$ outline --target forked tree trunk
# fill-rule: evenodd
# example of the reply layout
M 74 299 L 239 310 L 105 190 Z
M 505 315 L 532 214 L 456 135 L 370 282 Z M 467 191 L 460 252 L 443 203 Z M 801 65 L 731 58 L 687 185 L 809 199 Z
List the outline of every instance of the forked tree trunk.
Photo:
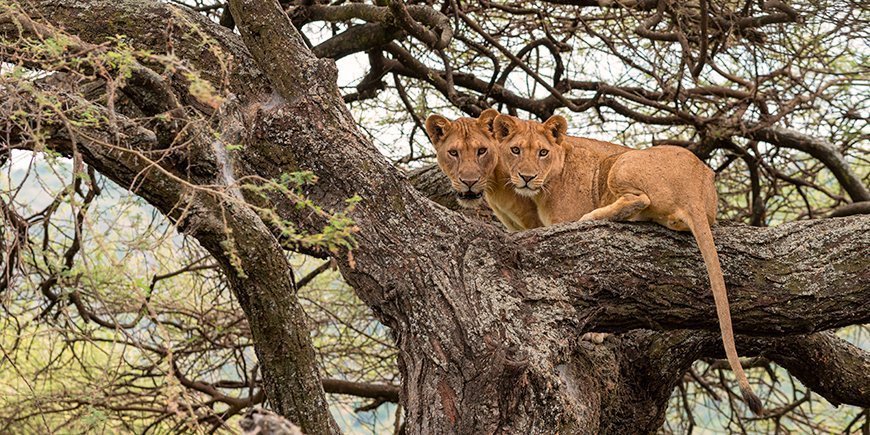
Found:
M 217 83 L 222 79 L 213 59 L 202 55 L 201 34 L 234 58 L 227 79 L 234 95 L 218 115 L 225 142 L 244 145 L 228 157 L 204 136 L 184 162 L 162 162 L 166 170 L 195 184 L 227 184 L 249 175 L 272 179 L 290 171 L 311 170 L 321 179 L 305 193 L 327 208 L 342 206 L 344 199 L 357 193 L 362 199 L 353 216 L 360 228 L 355 251 L 332 253 L 348 283 L 394 335 L 399 351 L 405 431 L 410 434 L 642 433 L 655 431 L 662 423 L 669 396 L 693 360 L 721 355 L 713 304 L 699 252 L 689 236 L 649 224 L 576 223 L 510 235 L 485 222 L 469 219 L 425 198 L 358 131 L 336 88 L 334 63 L 312 57 L 275 1 L 242 0 L 229 2 L 243 40 L 189 11 L 156 2 L 105 0 L 70 3 L 34 0 L 25 6 L 94 44 L 121 32 L 139 46 L 163 53 L 170 38 L 175 52 Z M 870 321 L 870 280 L 867 257 L 870 219 L 863 217 L 794 223 L 766 230 L 740 226 L 716 228 L 715 234 L 731 299 L 739 352 L 744 356 L 763 354 L 784 366 L 815 391 L 833 402 L 870 407 L 870 356 L 823 330 Z M 220 259 L 251 324 L 271 403 L 309 434 L 334 433 L 323 398 L 286 262 L 276 239 L 251 210 L 220 205 L 184 191 L 184 187 L 159 175 L 137 178 L 148 162 L 122 158 L 96 143 L 78 143 L 86 161 L 124 186 L 137 181 L 135 192 L 159 207 Z M 281 199 L 270 205 L 305 230 L 319 231 L 325 222 Z M 221 247 L 227 240 L 222 224 L 245 237 L 231 239 L 248 278 L 239 276 L 236 264 Z M 599 346 L 579 339 L 587 331 L 618 332 Z M 141 24 L 174 20 L 172 35 Z M 67 153 L 69 138 L 57 131 L 51 142 Z M 136 147 L 159 147 L 146 133 Z M 194 208 L 190 216 L 173 214 L 180 204 Z M 181 102 L 192 101 L 184 89 L 175 89 Z M 217 220 L 226 212 L 234 215 L 226 222 Z M 198 162 L 196 173 L 187 162 Z

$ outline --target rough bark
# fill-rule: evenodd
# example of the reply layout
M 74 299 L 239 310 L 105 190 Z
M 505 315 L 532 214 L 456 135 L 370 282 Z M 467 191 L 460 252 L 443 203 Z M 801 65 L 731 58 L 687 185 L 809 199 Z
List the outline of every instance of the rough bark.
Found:
M 232 179 L 255 175 L 269 180 L 289 171 L 310 170 L 321 179 L 305 193 L 324 207 L 338 207 L 354 193 L 362 198 L 353 215 L 360 228 L 352 262 L 347 252 L 332 253 L 345 279 L 381 321 L 392 329 L 400 353 L 401 391 L 407 433 L 651 433 L 661 425 L 669 395 L 692 361 L 719 353 L 713 309 L 700 257 L 689 236 L 644 224 L 579 223 L 509 235 L 493 225 L 457 214 L 425 198 L 359 133 L 336 88 L 334 66 L 305 49 L 277 2 L 244 0 L 230 2 L 245 45 L 231 33 L 184 10 L 160 3 L 105 0 L 73 3 L 35 0 L 27 5 L 95 43 L 117 32 L 158 53 L 166 49 L 164 40 L 138 24 L 169 16 L 202 30 L 235 58 L 230 70 L 230 89 L 237 98 L 219 113 L 227 122 L 223 132 L 245 147 L 227 157 L 213 146 L 192 147 L 187 160 L 201 162 L 199 175 L 169 167 L 165 169 L 194 185 L 231 184 Z M 870 281 L 867 258 L 870 217 L 789 223 L 775 228 L 719 227 L 715 234 L 731 296 L 735 330 L 760 336 L 738 341 L 738 349 L 745 354 L 769 352 L 800 379 L 834 401 L 867 407 L 868 376 L 856 370 L 868 361 L 867 352 L 848 348 L 831 336 L 788 337 L 866 321 L 870 318 Z M 241 201 L 260 201 L 240 194 L 228 205 L 208 196 L 188 195 L 181 183 L 150 170 L 133 190 L 172 217 L 180 200 L 193 212 L 179 223 L 219 259 L 252 327 L 270 404 L 310 434 L 333 432 L 305 328 L 301 321 L 289 267 L 267 225 Z M 102 155 L 98 146 L 84 146 L 83 159 L 122 185 L 132 186 L 130 176 L 140 172 L 142 162 L 115 155 Z M 277 199 L 272 206 L 303 229 L 320 230 L 323 220 Z M 176 52 L 196 66 L 211 68 L 183 36 L 171 35 Z M 580 340 L 581 333 L 595 329 L 622 333 L 597 346 Z M 227 254 L 225 224 L 235 237 L 236 257 Z M 819 367 L 814 373 L 799 369 L 795 360 Z M 138 18 L 127 26 L 112 20 L 122 16 Z M 116 27 L 93 26 L 102 15 Z
M 712 305 L 697 304 L 699 301 L 713 303 L 699 251 L 688 234 L 674 232 L 653 224 L 622 224 L 598 222 L 593 224 L 579 223 L 523 233 L 516 237 L 519 245 L 517 262 L 518 278 L 512 286 L 530 298 L 562 299 L 580 313 L 597 310 L 586 320 L 592 330 L 619 331 L 639 327 L 652 329 L 695 328 L 718 329 Z M 770 335 L 804 333 L 870 321 L 870 308 L 866 303 L 870 295 L 870 266 L 866 258 L 868 242 L 854 236 L 870 229 L 870 221 L 865 218 L 851 218 L 836 221 L 818 220 L 787 224 L 764 230 L 742 225 L 715 228 L 714 235 L 722 260 L 736 332 L 757 335 Z M 537 281 L 541 275 L 556 280 L 543 287 Z M 539 287 L 548 289 L 539 295 Z

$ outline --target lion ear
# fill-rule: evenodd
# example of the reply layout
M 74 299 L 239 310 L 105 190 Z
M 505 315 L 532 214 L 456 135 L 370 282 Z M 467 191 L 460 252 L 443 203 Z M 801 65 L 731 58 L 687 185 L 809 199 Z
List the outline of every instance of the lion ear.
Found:
M 493 131 L 497 140 L 502 140 L 512 135 L 518 130 L 519 124 L 517 119 L 511 116 L 500 114 L 493 120 Z
M 499 115 L 498 111 L 494 109 L 489 109 L 482 111 L 478 118 L 478 124 L 488 132 L 489 134 L 494 135 L 494 122 L 495 118 Z
M 441 145 L 449 130 L 451 123 L 448 119 L 443 116 L 437 114 L 433 114 L 426 119 L 425 126 L 426 132 L 436 149 Z
M 565 139 L 567 131 L 567 121 L 563 116 L 559 115 L 553 115 L 543 124 L 549 133 L 551 133 L 557 144 L 558 143 L 563 143 Z

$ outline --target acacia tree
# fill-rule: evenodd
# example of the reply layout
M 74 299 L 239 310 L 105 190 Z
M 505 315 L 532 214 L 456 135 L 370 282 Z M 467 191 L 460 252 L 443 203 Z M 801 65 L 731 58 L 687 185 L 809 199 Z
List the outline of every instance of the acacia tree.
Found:
M 519 16 L 540 14 L 536 10 L 486 4 L 481 9 L 403 4 L 292 5 L 285 12 L 276 1 L 241 0 L 222 10 L 221 24 L 238 29 L 241 37 L 190 10 L 159 3 L 92 0 L 78 3 L 39 1 L 3 6 L 2 32 L 7 41 L 41 40 L 41 52 L 26 43 L 4 44 L 4 60 L 24 68 L 3 84 L 3 146 L 71 156 L 85 207 L 98 187 L 82 188 L 99 173 L 148 201 L 207 251 L 243 309 L 257 353 L 265 395 L 271 407 L 310 433 L 335 433 L 286 250 L 332 259 L 360 298 L 391 331 L 397 347 L 405 432 L 513 433 L 652 432 L 661 426 L 670 395 L 696 359 L 721 356 L 716 324 L 698 252 L 689 238 L 651 225 L 580 223 L 516 234 L 451 211 L 433 202 L 429 171 L 416 176 L 418 190 L 359 132 L 344 103 L 374 94 L 386 72 L 426 81 L 452 104 L 472 115 L 493 101 L 543 117 L 562 107 L 579 112 L 607 107 L 641 123 L 697 128 L 692 147 L 704 157 L 720 148 L 733 150 L 750 171 L 752 221 L 763 224 L 760 174 L 830 194 L 834 207 L 848 201 L 847 196 L 815 183 L 821 167 L 831 172 L 853 202 L 868 200 L 866 186 L 846 162 L 843 152 L 858 142 L 850 137 L 842 148 L 776 125 L 785 114 L 796 114 L 803 98 L 758 96 L 760 81 L 741 94 L 729 88 L 676 89 L 659 73 L 660 93 L 602 83 L 587 85 L 564 80 L 556 59 L 551 83 L 534 79 L 551 94 L 541 99 L 519 97 L 504 86 L 509 74 L 493 73 L 490 83 L 456 71 L 444 50 L 454 38 L 484 54 L 490 49 L 457 31 L 460 22 L 510 59 L 509 69 L 520 68 L 540 78 L 521 58 L 537 47 L 548 47 L 557 60 L 562 48 L 549 38 L 517 55 L 504 48 L 470 16 L 505 12 Z M 764 355 L 831 402 L 868 407 L 870 355 L 824 330 L 867 322 L 870 312 L 865 232 L 870 220 L 855 218 L 788 223 L 769 230 L 731 225 L 715 231 L 731 296 L 738 347 L 743 355 Z M 701 15 L 687 15 L 670 3 L 580 4 L 609 14 L 616 9 L 645 24 L 637 29 L 639 36 L 679 43 L 678 63 L 695 78 L 717 58 L 714 47 L 738 35 L 752 38 L 756 27 L 795 20 L 795 10 L 779 2 L 724 16 L 702 0 Z M 339 94 L 333 57 L 368 49 L 372 70 L 356 94 Z M 39 286 L 52 303 L 72 306 L 89 322 L 106 322 L 74 292 L 53 293 L 79 249 L 74 242 L 64 256 L 69 262 Z M 810 174 L 804 183 L 777 170 L 759 141 L 802 150 L 818 161 L 800 168 Z M 313 19 L 350 23 L 325 42 L 311 47 L 296 29 Z M 393 41 L 410 35 L 408 44 L 422 43 L 445 60 L 439 72 Z M 719 114 L 696 115 L 712 95 L 736 100 Z M 5 206 L 6 232 L 16 237 L 27 230 L 27 222 Z M 6 253 L 6 289 L 21 254 L 21 244 Z M 617 333 L 599 346 L 579 340 L 588 330 Z M 775 101 L 791 111 L 734 118 Z M 593 89 L 595 98 L 571 97 L 572 89 Z M 571 32 L 597 32 L 576 18 Z M 666 15 L 672 19 L 669 33 L 655 30 Z M 221 394 L 218 389 L 187 380 L 188 386 Z M 239 409 L 255 402 L 251 401 L 226 402 Z M 628 100 L 654 112 L 627 107 Z M 828 83 L 813 96 L 824 99 Z M 689 31 L 697 19 L 701 36 Z M 394 89 L 407 99 L 398 80 Z M 778 80 L 792 79 L 787 69 Z M 854 136 L 846 126 L 836 131 Z

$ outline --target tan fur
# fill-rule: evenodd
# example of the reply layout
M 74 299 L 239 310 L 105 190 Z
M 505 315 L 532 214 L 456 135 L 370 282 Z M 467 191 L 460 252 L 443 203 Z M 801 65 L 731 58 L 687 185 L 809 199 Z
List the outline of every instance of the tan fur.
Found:
M 470 118 L 461 118 L 451 121 L 440 115 L 429 115 L 425 124 L 427 133 L 435 147 L 439 166 L 448 177 L 457 195 L 458 202 L 464 207 L 474 207 L 478 205 L 480 196 L 484 197 L 498 219 L 511 231 L 518 231 L 542 226 L 537 214 L 535 204 L 531 199 L 517 196 L 507 175 L 506 168 L 499 161 L 496 141 L 492 133 L 492 122 L 499 113 L 491 108 L 482 113 L 478 119 Z M 480 149 L 487 149 L 484 153 L 480 155 Z M 451 151 L 457 155 L 451 155 Z
M 702 254 L 711 284 L 726 355 L 748 405 L 757 414 L 762 413 L 760 400 L 753 394 L 736 352 L 725 284 L 710 227 L 716 222 L 717 200 L 713 171 L 687 149 L 670 146 L 660 146 L 643 150 L 636 150 L 609 143 L 566 135 L 567 122 L 560 116 L 555 116 L 543 123 L 521 120 L 501 114 L 493 122 L 494 133 L 499 142 L 500 156 L 518 193 L 533 198 L 542 221 L 546 225 L 570 221 L 603 219 L 625 221 L 653 221 L 674 230 L 692 232 Z M 547 156 L 540 156 L 540 150 L 547 150 Z

